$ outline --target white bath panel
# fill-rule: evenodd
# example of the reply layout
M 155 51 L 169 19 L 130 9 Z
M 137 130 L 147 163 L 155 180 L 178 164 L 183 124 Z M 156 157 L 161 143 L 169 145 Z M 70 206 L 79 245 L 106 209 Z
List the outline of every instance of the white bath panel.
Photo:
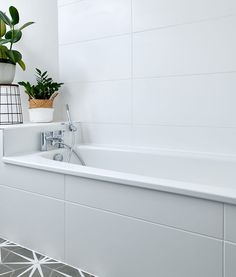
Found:
M 65 180 L 66 184 L 66 193 L 65 197 L 67 201 L 89 206 L 132 217 L 141 219 L 150 222 L 162 224 L 189 231 L 221 239 L 223 238 L 223 205 L 219 203 L 215 202 L 178 195 L 150 190 L 144 190 L 140 188 L 107 182 L 70 176 L 66 176 Z
M 0 234 L 5 237 L 20 244 L 56 258 L 60 260 L 64 260 L 64 248 L 63 244 L 64 236 L 64 203 L 60 201 L 50 198 L 2 186 L 0 186 L 0 215 L 1 221 Z
M 105 277 L 136 276 L 136 277 L 151 276 L 158 276 L 173 277 L 173 271 L 175 277 L 222 277 L 222 242 L 220 241 L 201 236 L 194 235 L 189 233 L 163 227 L 138 220 L 134 220 L 129 218 L 78 205 L 66 204 L 66 261 L 74 265 L 84 264 L 86 271 L 91 271 L 98 275 Z M 78 248 L 83 252 L 75 251 Z

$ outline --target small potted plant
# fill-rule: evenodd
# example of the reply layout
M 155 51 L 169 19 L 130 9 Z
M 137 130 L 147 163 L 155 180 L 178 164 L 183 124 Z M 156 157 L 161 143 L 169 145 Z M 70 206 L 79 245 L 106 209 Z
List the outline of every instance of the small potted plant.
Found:
M 22 54 L 18 51 L 13 49 L 13 45 L 20 41 L 22 37 L 22 30 L 35 22 L 29 22 L 18 28 L 16 27 L 19 23 L 20 19 L 18 11 L 15 7 L 11 6 L 9 9 L 10 17 L 7 16 L 4 12 L 0 11 L 0 84 L 10 84 L 14 81 L 16 65 L 17 63 L 24 71 L 26 68 L 25 64 L 22 59 Z
M 53 112 L 54 114 L 53 102 L 56 97 L 59 93 L 58 90 L 64 83 L 58 83 L 53 81 L 48 75 L 47 71 L 43 72 L 36 68 L 36 84 L 33 85 L 28 82 L 19 82 L 19 85 L 23 86 L 27 95 L 28 93 L 29 99 L 29 111 L 30 121 L 35 123 L 44 122 L 53 122 Z

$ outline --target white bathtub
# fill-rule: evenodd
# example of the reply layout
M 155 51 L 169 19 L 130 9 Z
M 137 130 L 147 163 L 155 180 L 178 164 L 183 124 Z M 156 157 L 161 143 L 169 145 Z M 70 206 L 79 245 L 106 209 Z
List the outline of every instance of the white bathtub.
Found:
M 86 167 L 81 166 L 78 160 L 73 156 L 71 163 L 54 161 L 53 156 L 57 153 L 61 153 L 66 157 L 67 150 L 62 149 L 46 152 L 39 152 L 31 154 L 9 157 L 4 157 L 3 162 L 60 173 L 83 177 L 119 183 L 128 185 L 181 194 L 229 203 L 236 204 L 236 157 L 232 157 L 220 155 L 204 154 L 175 151 L 109 147 L 90 145 L 81 145 L 76 149 L 86 163 Z
M 74 158 L 71 163 L 54 161 L 53 156 L 58 153 L 67 155 L 64 149 L 47 152 L 37 152 L 3 157 L 4 164 L 0 167 L 1 172 L 0 197 L 0 234 L 12 240 L 102 277 L 141 277 L 145 276 L 166 277 L 221 277 L 224 269 L 227 277 L 236 276 L 235 262 L 236 252 L 236 183 L 236 158 L 232 157 L 172 151 L 109 147 L 92 145 L 80 145 L 77 150 L 88 166 L 81 166 Z M 15 204 L 9 203 L 9 199 L 13 199 Z M 33 210 L 35 216 L 28 212 Z

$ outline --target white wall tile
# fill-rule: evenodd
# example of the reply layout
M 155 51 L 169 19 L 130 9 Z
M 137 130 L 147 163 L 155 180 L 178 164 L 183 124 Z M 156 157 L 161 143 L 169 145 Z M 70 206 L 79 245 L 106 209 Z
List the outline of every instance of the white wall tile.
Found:
M 212 21 L 179 26 L 171 28 L 157 30 L 153 31 L 138 33 L 134 34 L 134 77 L 140 77 L 161 76 L 165 75 L 205 73 L 231 71 L 236 71 L 236 54 L 235 56 L 236 42 L 235 30 L 236 22 L 236 16 Z
M 84 0 L 57 0 L 58 6 L 66 5 L 69 4 L 82 1 Z
M 61 78 L 64 82 L 93 81 L 131 78 L 131 38 L 129 34 L 124 36 L 116 37 L 68 45 L 60 47 L 59 51 L 60 53 L 60 72 Z
M 161 126 L 153 125 L 134 125 L 133 141 L 135 146 L 154 147 L 162 148 L 179 149 L 187 151 L 195 151 L 206 152 L 232 154 L 236 155 L 236 147 L 235 143 L 236 137 L 236 128 L 221 128 L 203 127 L 201 128 L 195 127 Z
M 113 36 L 118 34 L 122 34 L 131 32 L 131 0 L 88 0 L 84 1 L 79 1 L 72 4 L 64 6 L 59 8 L 59 41 L 61 44 L 91 39 L 108 36 Z
M 60 63 L 61 79 L 67 83 L 64 92 L 64 101 L 70 103 L 74 120 L 83 121 L 83 134 L 85 142 L 108 144 L 120 144 L 153 147 L 167 147 L 187 150 L 204 151 L 232 154 L 236 153 L 235 144 L 235 130 L 230 127 L 236 127 L 236 113 L 234 108 L 236 84 L 235 73 L 228 72 L 236 72 L 236 38 L 235 34 L 236 18 L 236 2 L 232 0 L 201 0 L 197 1 L 189 0 L 132 0 L 132 18 L 128 19 L 130 15 L 130 0 L 124 1 L 93 0 L 75 1 L 69 4 L 73 0 L 60 0 L 60 8 L 59 31 L 62 43 L 86 39 L 87 41 L 60 46 Z M 123 35 L 111 38 L 101 38 L 108 36 L 130 32 L 130 21 L 133 21 L 134 40 L 132 44 L 131 35 Z M 80 22 L 73 37 L 67 26 L 75 20 Z M 133 88 L 129 89 L 129 82 L 134 76 Z M 111 82 L 93 83 L 107 80 Z M 179 75 L 173 78 L 168 75 Z M 118 82 L 122 79 L 127 79 L 127 81 Z
M 83 136 L 83 141 L 87 143 L 101 144 L 120 145 L 130 145 L 131 143 L 132 131 L 132 126 L 130 125 L 118 124 L 90 124 L 84 123 L 82 124 Z
M 134 31 L 138 31 L 148 29 L 156 28 L 171 25 L 182 24 L 188 22 L 203 20 L 212 18 L 236 13 L 236 2 L 233 0 L 197 0 L 199 1 L 191 0 L 133 0 L 133 13 Z
M 66 98 L 67 104 L 69 102 L 72 113 L 72 118 L 79 118 L 79 120 L 84 122 L 113 123 L 131 123 L 132 119 L 132 101 L 131 80 L 125 80 L 123 81 L 111 81 L 101 82 L 79 83 L 74 83 L 66 85 L 63 92 Z
M 145 79 L 134 80 L 134 124 L 165 124 L 169 125 L 208 126 L 231 126 L 236 127 L 236 111 L 235 107 L 236 99 L 236 73 L 230 74 L 217 74 L 197 76 L 177 77 Z

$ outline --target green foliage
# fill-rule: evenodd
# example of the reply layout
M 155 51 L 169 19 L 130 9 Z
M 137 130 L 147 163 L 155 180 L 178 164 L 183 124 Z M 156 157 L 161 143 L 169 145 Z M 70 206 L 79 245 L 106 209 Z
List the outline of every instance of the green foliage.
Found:
M 23 86 L 25 88 L 25 92 L 28 94 L 30 99 L 45 99 L 43 100 L 49 99 L 56 91 L 57 93 L 59 89 L 63 84 L 64 83 L 59 83 L 53 82 L 52 78 L 49 77 L 47 71 L 43 72 L 41 70 L 37 69 L 36 70 L 36 75 L 35 73 L 36 80 L 36 84 L 32 85 L 28 82 L 19 82 L 19 85 Z
M 25 63 L 23 62 L 21 53 L 19 51 L 13 50 L 13 45 L 19 41 L 22 37 L 22 30 L 27 27 L 33 24 L 35 22 L 28 22 L 21 26 L 22 27 L 16 28 L 16 26 L 20 20 L 19 12 L 18 11 L 15 7 L 11 6 L 9 9 L 10 17 L 7 16 L 4 12 L 0 11 L 0 59 L 6 59 L 10 61 L 15 64 L 18 63 L 20 67 L 24 70 L 26 69 Z
M 6 33 L 6 25 L 3 20 L 0 20 L 0 38 L 2 38 Z

